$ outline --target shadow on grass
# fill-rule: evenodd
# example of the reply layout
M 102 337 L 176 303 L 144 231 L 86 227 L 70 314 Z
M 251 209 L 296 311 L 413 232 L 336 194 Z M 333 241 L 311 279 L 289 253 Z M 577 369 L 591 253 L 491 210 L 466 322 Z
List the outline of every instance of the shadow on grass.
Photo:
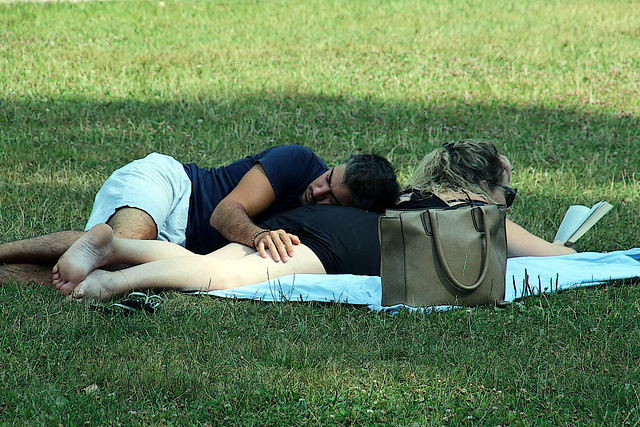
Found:
M 573 107 L 558 108 L 490 103 L 472 103 L 453 100 L 421 105 L 414 103 L 399 104 L 363 99 L 275 94 L 260 96 L 249 95 L 233 99 L 212 99 L 166 102 L 146 102 L 130 101 L 100 102 L 82 99 L 64 100 L 0 100 L 1 138 L 11 150 L 4 156 L 25 165 L 34 164 L 53 169 L 70 166 L 108 171 L 155 150 L 174 155 L 182 161 L 214 165 L 222 164 L 273 145 L 296 143 L 312 148 L 329 161 L 338 161 L 348 153 L 355 151 L 374 151 L 391 157 L 399 168 L 411 167 L 423 154 L 442 142 L 466 138 L 488 138 L 496 140 L 513 159 L 527 166 L 556 169 L 564 163 L 588 162 L 593 157 L 608 158 L 600 167 L 610 176 L 612 170 L 627 169 L 640 150 L 640 120 L 634 115 L 607 113 L 589 113 Z

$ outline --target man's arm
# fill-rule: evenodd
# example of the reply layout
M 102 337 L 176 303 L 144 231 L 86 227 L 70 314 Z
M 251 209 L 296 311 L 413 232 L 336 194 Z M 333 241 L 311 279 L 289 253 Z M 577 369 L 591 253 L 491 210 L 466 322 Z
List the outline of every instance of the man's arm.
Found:
M 237 185 L 215 208 L 210 219 L 210 225 L 218 230 L 227 240 L 240 243 L 252 248 L 252 239 L 261 229 L 251 219 L 268 209 L 276 200 L 276 196 L 272 186 L 262 166 L 257 162 L 244 176 Z M 297 236 L 289 234 L 282 230 L 273 230 L 260 234 L 254 240 L 255 246 L 262 257 L 267 257 L 267 248 L 275 261 L 283 260 L 285 263 L 293 254 L 293 246 L 300 243 Z

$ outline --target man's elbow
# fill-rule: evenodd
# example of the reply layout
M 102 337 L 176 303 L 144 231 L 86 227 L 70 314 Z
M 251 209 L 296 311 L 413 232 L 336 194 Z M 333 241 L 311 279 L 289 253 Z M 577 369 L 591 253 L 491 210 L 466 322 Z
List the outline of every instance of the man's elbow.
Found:
M 221 216 L 219 211 L 216 207 L 210 217 L 209 222 L 210 226 L 216 229 L 220 226 L 220 220 Z
M 223 200 L 214 208 L 209 221 L 210 226 L 222 232 L 222 228 L 227 228 L 236 222 L 238 218 L 241 218 L 248 215 L 244 206 L 237 202 L 228 200 Z

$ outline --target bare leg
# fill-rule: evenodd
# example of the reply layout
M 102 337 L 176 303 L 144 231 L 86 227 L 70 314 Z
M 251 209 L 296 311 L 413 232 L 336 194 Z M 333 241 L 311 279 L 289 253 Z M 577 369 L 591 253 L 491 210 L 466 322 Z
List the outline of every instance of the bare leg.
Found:
M 117 210 L 115 213 L 107 222 L 113 230 L 115 237 L 126 239 L 149 240 L 153 240 L 157 239 L 158 233 L 157 227 L 151 216 L 144 211 L 136 208 L 124 207 Z
M 0 283 L 7 283 L 14 282 L 28 284 L 41 284 L 50 285 L 52 281 L 50 269 L 50 265 L 26 264 L 13 263 L 12 264 L 0 266 Z
M 248 255 L 256 252 L 254 249 L 242 244 L 236 243 L 230 243 L 219 249 L 211 253 L 207 254 L 207 258 L 208 257 L 214 258 L 222 260 L 234 260 L 242 258 Z
M 174 243 L 152 240 L 143 240 L 121 239 L 114 237 L 114 231 L 106 224 L 98 224 L 86 233 L 82 238 L 78 239 L 60 259 L 53 270 L 53 282 L 56 287 L 63 295 L 67 295 L 90 273 L 100 267 L 116 263 L 124 263 L 130 265 L 135 265 L 161 259 L 193 255 L 190 251 Z
M 4 264 L 19 263 L 27 263 L 48 264 L 53 265 L 60 256 L 80 237 L 85 233 L 81 231 L 64 231 L 12 242 L 6 243 L 0 245 L 0 263 Z
M 96 270 L 91 273 L 76 287 L 68 298 L 81 300 L 86 299 L 105 300 L 133 290 L 152 289 L 170 289 L 184 291 L 194 291 L 233 288 L 256 283 L 294 273 L 325 274 L 325 270 L 317 256 L 306 246 L 302 244 L 296 248 L 296 255 L 286 263 L 277 263 L 270 258 L 262 258 L 256 251 L 236 259 L 217 258 L 215 252 L 206 256 L 195 255 L 167 258 L 139 265 L 115 272 Z
M 31 284 L 39 283 L 48 285 L 52 283 L 51 274 L 51 268 L 57 260 L 84 232 L 78 231 L 64 231 L 7 243 L 0 245 L 0 282 L 8 282 L 12 281 Z

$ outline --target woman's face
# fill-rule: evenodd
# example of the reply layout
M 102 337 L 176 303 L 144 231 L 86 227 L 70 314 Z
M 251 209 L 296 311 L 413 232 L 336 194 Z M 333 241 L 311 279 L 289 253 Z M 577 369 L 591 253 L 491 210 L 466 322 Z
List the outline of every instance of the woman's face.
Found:
M 509 186 L 510 181 L 511 177 L 511 172 L 512 168 L 509 160 L 505 155 L 500 155 L 499 158 L 501 165 L 502 163 L 503 171 L 502 180 L 499 185 Z M 498 204 L 506 204 L 505 190 L 498 186 L 492 191 L 491 195 L 494 201 Z

